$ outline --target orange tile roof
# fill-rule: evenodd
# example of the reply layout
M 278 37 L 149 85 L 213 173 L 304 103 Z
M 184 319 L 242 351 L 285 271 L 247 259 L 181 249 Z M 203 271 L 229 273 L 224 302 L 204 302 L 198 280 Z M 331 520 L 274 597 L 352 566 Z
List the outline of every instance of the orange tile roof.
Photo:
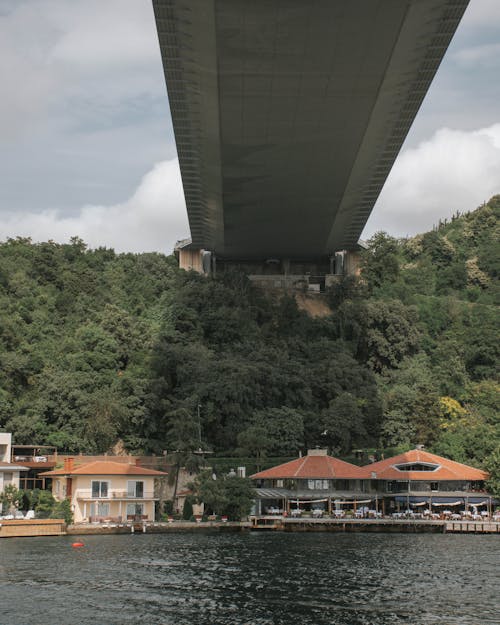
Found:
M 61 469 L 40 473 L 39 475 L 48 477 L 70 475 L 120 475 L 143 476 L 149 476 L 158 477 L 167 475 L 167 473 L 127 463 L 110 461 L 97 461 L 75 466 L 70 469 L 65 467 Z
M 295 478 L 304 479 L 355 479 L 364 477 L 364 473 L 360 467 L 335 458 L 327 455 L 308 455 L 258 473 L 251 476 L 252 479 L 291 479 Z
M 419 449 L 415 449 L 396 456 L 376 462 L 362 468 L 365 478 L 371 478 L 373 473 L 377 474 L 375 479 L 398 480 L 424 480 L 439 481 L 443 480 L 458 481 L 482 481 L 488 479 L 488 473 L 479 469 L 474 468 Z M 438 465 L 438 468 L 432 471 L 408 471 L 396 469 L 395 465 L 415 462 L 428 463 Z

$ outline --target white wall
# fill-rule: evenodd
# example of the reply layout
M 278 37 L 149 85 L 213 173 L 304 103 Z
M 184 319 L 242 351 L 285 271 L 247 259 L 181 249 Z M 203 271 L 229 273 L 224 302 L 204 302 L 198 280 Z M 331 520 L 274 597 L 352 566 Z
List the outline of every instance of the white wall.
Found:
M 11 462 L 11 445 L 12 437 L 11 433 L 0 433 L 0 462 Z

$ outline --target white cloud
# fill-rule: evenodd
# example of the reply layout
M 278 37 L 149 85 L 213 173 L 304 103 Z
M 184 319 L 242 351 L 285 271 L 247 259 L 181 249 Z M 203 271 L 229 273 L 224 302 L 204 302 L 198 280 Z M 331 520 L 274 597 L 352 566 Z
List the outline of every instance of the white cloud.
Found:
M 496 66 L 500 64 L 500 43 L 495 43 L 493 44 L 477 45 L 464 48 L 455 53 L 453 58 L 461 65 L 465 67 L 475 67 L 479 65 L 488 67 L 489 66 Z
M 396 162 L 363 233 L 362 238 L 367 238 L 377 230 L 384 230 L 396 236 L 410 235 L 428 230 L 441 219 L 449 217 L 458 210 L 463 211 L 472 210 L 495 194 L 500 193 L 500 122 L 489 127 L 468 132 L 443 128 L 436 132 L 431 139 L 420 143 L 416 148 L 404 150 Z
M 464 16 L 463 20 L 466 25 L 484 27 L 492 26 L 495 27 L 500 22 L 500 2 L 497 0 L 470 0 L 469 4 Z
M 188 235 L 189 231 L 180 175 L 177 160 L 159 162 L 142 179 L 134 194 L 125 202 L 110 206 L 84 206 L 75 217 L 63 217 L 56 209 L 39 213 L 10 214 L 4 219 L 0 228 L 0 238 L 23 236 L 30 237 L 35 241 L 53 240 L 59 242 L 68 242 L 72 236 L 80 236 L 90 247 L 107 246 L 121 252 L 159 251 L 170 254 L 176 241 Z
M 31 125 L 46 121 L 47 117 L 60 118 L 62 108 L 69 117 L 74 111 L 75 98 L 81 102 L 80 106 L 90 110 L 96 105 L 95 117 L 99 119 L 99 106 L 119 106 L 128 98 L 137 98 L 143 95 L 166 98 L 161 66 L 161 61 L 152 8 L 150 0 L 86 0 L 80 3 L 73 0 L 37 0 L 28 2 L 11 2 L 9 10 L 0 11 L 0 72 L 2 76 L 2 97 L 0 101 L 0 137 L 31 132 Z
M 50 51 L 49 61 L 67 64 L 72 68 L 79 70 L 84 69 L 93 73 L 108 71 L 130 72 L 132 68 L 149 64 L 159 59 L 159 50 L 154 28 L 152 4 L 144 0 L 87 0 L 81 3 L 72 1 L 63 3 L 59 0 L 48 4 L 51 8 L 51 18 L 60 31 L 60 35 Z

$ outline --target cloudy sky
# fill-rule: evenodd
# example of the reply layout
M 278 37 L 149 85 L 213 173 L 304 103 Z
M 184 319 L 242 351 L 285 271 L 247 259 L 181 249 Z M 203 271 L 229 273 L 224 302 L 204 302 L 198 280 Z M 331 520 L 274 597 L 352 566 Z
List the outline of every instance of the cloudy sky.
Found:
M 153 14 L 150 0 L 0 0 L 0 72 L 2 83 L 0 105 L 0 238 L 30 236 L 35 240 L 68 241 L 71 236 L 78 235 L 91 246 L 108 246 L 120 251 L 171 251 L 174 241 L 189 234 Z M 455 212 L 472 209 L 500 190 L 500 0 L 472 0 L 466 14 L 364 232 L 364 239 L 380 228 L 400 237 L 422 231 Z

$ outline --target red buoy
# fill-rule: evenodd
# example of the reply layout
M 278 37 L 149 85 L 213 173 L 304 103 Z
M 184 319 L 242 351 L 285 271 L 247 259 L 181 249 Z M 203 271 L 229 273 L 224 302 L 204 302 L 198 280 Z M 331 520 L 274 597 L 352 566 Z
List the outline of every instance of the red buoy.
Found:
M 72 545 L 73 548 L 77 548 L 84 547 L 84 543 L 82 542 L 76 542 L 72 543 Z

